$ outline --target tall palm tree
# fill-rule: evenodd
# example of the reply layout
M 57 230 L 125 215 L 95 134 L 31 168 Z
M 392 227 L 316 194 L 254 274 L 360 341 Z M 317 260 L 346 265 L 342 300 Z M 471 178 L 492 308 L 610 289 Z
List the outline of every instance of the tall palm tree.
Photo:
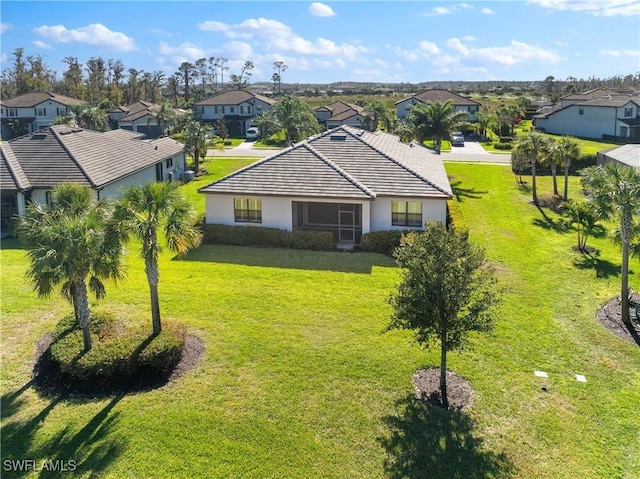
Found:
M 93 202 L 93 194 L 90 188 L 76 184 L 65 183 L 55 187 L 52 194 L 53 206 L 48 206 L 34 202 L 28 205 L 25 216 L 18 224 L 17 233 L 28 249 L 30 264 L 27 274 L 39 297 L 48 297 L 57 286 L 61 284 L 61 294 L 73 304 L 77 324 L 82 328 L 84 348 L 87 352 L 92 346 L 90 331 L 90 308 L 88 298 L 88 289 L 93 291 L 97 299 L 105 297 L 105 287 L 102 280 L 122 278 L 123 272 L 121 239 L 118 235 L 109 233 L 106 228 L 112 211 L 106 202 Z
M 634 168 L 620 164 L 616 162 L 611 162 L 605 166 L 589 167 L 581 170 L 581 182 L 591 193 L 590 198 L 602 218 L 615 218 L 619 223 L 618 233 L 622 249 L 621 282 L 622 319 L 626 324 L 630 324 L 628 273 L 630 248 L 634 231 L 634 222 L 640 214 L 640 172 Z
M 578 160 L 580 156 L 580 147 L 576 141 L 568 137 L 561 137 L 557 142 L 555 146 L 554 152 L 564 169 L 564 182 L 563 201 L 568 201 L 568 181 L 569 171 L 572 161 Z
M 195 120 L 190 120 L 183 129 L 183 140 L 188 153 L 190 153 L 194 160 L 194 170 L 197 176 L 199 169 L 200 157 L 206 155 L 207 131 L 205 127 L 199 122 Z
M 548 139 L 548 143 L 539 156 L 540 163 L 549 167 L 552 175 L 553 193 L 555 196 L 559 196 L 557 182 L 557 172 L 558 166 L 562 166 L 562 161 L 556 151 L 557 144 L 553 138 L 549 137 Z
M 81 107 L 76 112 L 76 123 L 82 128 L 84 128 L 99 131 L 104 131 L 108 130 L 108 117 L 106 112 L 97 106 L 85 107 L 87 108 Z
M 131 233 L 141 241 L 141 255 L 145 262 L 145 270 L 150 290 L 153 334 L 157 336 L 161 331 L 161 321 L 158 290 L 159 275 L 158 258 L 162 250 L 158 236 L 159 231 L 163 232 L 166 246 L 181 257 L 190 249 L 199 245 L 202 238 L 200 230 L 195 226 L 196 214 L 188 200 L 180 194 L 175 183 L 150 183 L 143 186 L 132 186 L 125 190 L 122 200 L 116 206 L 114 229 L 122 234 Z
M 370 131 L 376 131 L 381 121 L 386 131 L 390 130 L 391 122 L 389 113 L 385 104 L 381 100 L 376 100 L 365 105 L 364 110 L 364 119 L 363 123 L 367 126 Z
M 538 205 L 537 189 L 536 184 L 536 167 L 539 157 L 544 154 L 544 153 L 548 147 L 549 141 L 545 135 L 532 131 L 523 136 L 519 136 L 514 147 L 514 151 L 516 155 L 521 155 L 527 158 L 531 167 L 532 183 L 532 189 L 533 201 L 535 205 Z
M 453 101 L 449 100 L 444 103 L 436 102 L 425 105 L 419 104 L 413 107 L 407 116 L 409 122 L 413 125 L 416 137 L 421 143 L 427 139 L 433 139 L 436 153 L 440 154 L 442 140 L 449 137 L 451 132 L 458 129 L 468 118 L 468 113 L 456 111 Z
M 161 128 L 161 136 L 165 136 L 167 131 L 167 123 L 174 119 L 176 117 L 176 113 L 168 102 L 163 102 L 154 112 L 154 116 L 155 116 Z M 148 118 L 151 120 L 151 117 Z
M 291 96 L 286 96 L 273 105 L 267 113 L 263 114 L 259 122 L 262 135 L 269 135 L 284 130 L 286 147 L 320 131 L 320 125 L 317 120 L 311 107 L 299 97 Z

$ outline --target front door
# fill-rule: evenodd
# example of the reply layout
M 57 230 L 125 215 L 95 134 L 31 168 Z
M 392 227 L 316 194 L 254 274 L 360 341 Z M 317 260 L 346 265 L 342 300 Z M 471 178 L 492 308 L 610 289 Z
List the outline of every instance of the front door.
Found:
M 347 243 L 351 244 L 355 242 L 355 223 L 354 221 L 355 217 L 354 212 L 351 208 L 351 210 L 342 209 L 343 204 L 339 206 L 341 206 L 339 213 L 339 222 L 338 237 L 339 243 Z

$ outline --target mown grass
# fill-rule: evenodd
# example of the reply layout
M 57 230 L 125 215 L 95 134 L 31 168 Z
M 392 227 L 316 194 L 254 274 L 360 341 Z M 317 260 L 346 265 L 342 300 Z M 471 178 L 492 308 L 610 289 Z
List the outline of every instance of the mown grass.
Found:
M 576 234 L 560 229 L 557 216 L 529 205 L 530 192 L 519 189 L 508 167 L 447 163 L 473 241 L 482 244 L 498 268 L 505 291 L 494 334 L 473 338 L 471 350 L 449 355 L 449 367 L 469 380 L 474 388 L 474 401 L 469 411 L 448 414 L 412 400 L 411 373 L 421 366 L 438 364 L 438 351 L 419 350 L 407 332 L 382 333 L 391 311 L 385 301 L 400 275 L 391 258 L 375 255 L 205 245 L 179 261 L 166 252 L 160 258 L 162 310 L 166 318 L 183 322 L 207 345 L 203 362 L 173 385 L 149 392 L 91 400 L 40 397 L 29 385 L 35 343 L 71 308 L 59 297 L 39 301 L 23 278 L 27 265 L 23 251 L 10 240 L 2 244 L 2 459 L 74 459 L 79 465 L 72 477 L 362 477 L 412 477 L 631 478 L 640 476 L 639 424 L 640 382 L 640 348 L 606 331 L 594 319 L 597 306 L 618 293 L 619 252 L 604 236 L 589 241 L 601 251 L 592 260 L 571 252 Z M 128 257 L 128 277 L 117 286 L 110 285 L 100 307 L 126 317 L 149 316 L 148 295 L 142 263 L 134 250 Z M 632 287 L 640 289 L 639 263 L 632 261 Z M 533 370 L 548 371 L 547 393 Z M 540 192 L 550 191 L 549 178 L 539 178 Z M 577 383 L 575 373 L 586 375 L 588 383 Z M 573 177 L 571 194 L 579 190 Z

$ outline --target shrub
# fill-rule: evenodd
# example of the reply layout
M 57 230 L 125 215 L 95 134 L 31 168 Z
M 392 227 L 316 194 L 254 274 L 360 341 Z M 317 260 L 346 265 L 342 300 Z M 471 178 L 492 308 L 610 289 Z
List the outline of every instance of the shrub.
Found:
M 547 208 L 555 212 L 560 212 L 562 206 L 563 200 L 561 196 L 550 194 L 542 194 L 538 196 L 538 204 L 540 207 Z
M 451 229 L 458 231 L 462 230 L 467 229 L 458 200 L 455 197 L 447 202 L 447 226 Z
M 329 250 L 334 249 L 334 241 L 333 234 L 329 232 L 311 231 L 293 231 L 288 233 L 287 243 L 289 247 L 296 249 L 315 250 Z
M 513 147 L 512 143 L 508 143 L 496 142 L 498 143 L 494 143 L 494 148 L 497 150 L 511 150 Z
M 360 243 L 360 248 L 362 251 L 380 253 L 389 255 L 398 247 L 402 236 L 407 231 L 395 230 L 386 230 L 384 231 L 378 231 L 366 233 L 362 235 Z
M 76 326 L 73 316 L 64 318 L 54 330 L 54 339 L 49 350 L 52 364 L 57 367 L 62 376 L 74 381 L 88 381 L 93 383 L 134 381 L 139 378 L 147 378 L 158 377 L 175 366 L 180 360 L 186 337 L 186 327 L 182 325 L 166 322 L 161 333 L 153 338 L 148 324 L 130 324 L 117 320 L 108 313 L 93 313 L 91 332 L 95 335 L 92 350 L 83 354 L 82 330 Z
M 205 244 L 223 244 L 244 246 L 249 245 L 292 248 L 297 249 L 322 250 L 329 250 L 334 249 L 334 243 L 333 234 L 329 232 L 313 231 L 289 231 L 276 228 L 263 227 L 235 226 L 216 224 L 206 224 L 202 226 Z

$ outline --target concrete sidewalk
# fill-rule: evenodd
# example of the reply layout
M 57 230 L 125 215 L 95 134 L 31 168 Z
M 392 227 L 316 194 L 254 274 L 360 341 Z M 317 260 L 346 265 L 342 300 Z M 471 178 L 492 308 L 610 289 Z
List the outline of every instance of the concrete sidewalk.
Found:
M 224 149 L 225 150 L 209 149 L 207 151 L 207 157 L 211 156 L 216 157 L 253 157 L 260 158 L 269 156 L 277 153 L 282 150 L 277 148 L 272 149 L 254 148 L 255 143 L 253 142 L 244 141 L 236 147 Z

